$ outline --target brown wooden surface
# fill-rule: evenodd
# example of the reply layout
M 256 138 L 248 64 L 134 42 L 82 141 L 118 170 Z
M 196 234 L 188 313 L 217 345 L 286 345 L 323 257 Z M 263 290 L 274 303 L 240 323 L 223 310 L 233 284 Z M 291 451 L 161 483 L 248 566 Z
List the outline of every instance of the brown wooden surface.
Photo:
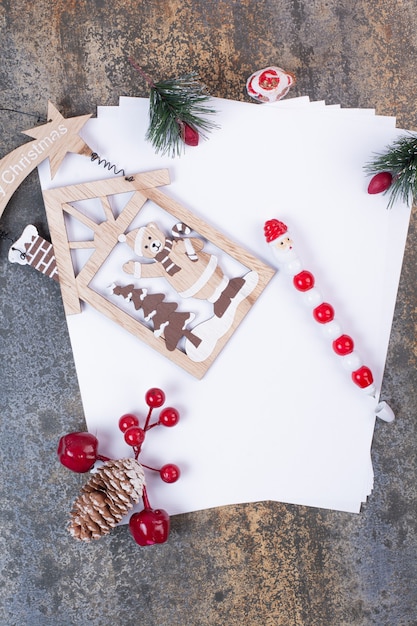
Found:
M 375 478 L 374 491 L 360 516 L 274 503 L 233 506 L 174 517 L 170 542 L 159 547 L 139 549 L 132 543 L 124 526 L 90 548 L 72 541 L 65 528 L 70 505 L 84 479 L 62 471 L 55 457 L 56 442 L 65 431 L 84 429 L 83 414 L 58 284 L 33 270 L 7 262 L 8 240 L 1 241 L 1 465 L 2 485 L 1 522 L 2 554 L 1 623 L 7 626 L 107 626 L 111 624 L 155 626 L 407 626 L 417 624 L 416 468 L 416 302 L 416 220 L 414 211 L 400 285 L 382 394 L 398 416 L 393 424 L 377 423 L 372 450 Z M 147 93 L 142 80 L 126 60 L 130 55 L 158 80 L 196 69 L 214 96 L 248 101 L 244 88 L 247 77 L 255 70 L 274 64 L 294 73 L 298 79 L 289 96 L 304 95 L 345 106 L 376 108 L 377 113 L 396 116 L 399 128 L 417 128 L 417 6 L 415 0 L 393 0 L 341 2 L 336 0 L 111 0 L 40 0 L 36 3 L 2 0 L 0 4 L 1 105 L 45 118 L 48 99 L 67 117 L 90 114 L 99 106 L 117 105 L 119 95 L 143 96 Z M 4 211 L 2 226 L 15 241 L 28 223 L 36 223 L 41 236 L 48 237 L 44 206 L 35 172 L 22 184 Z M 0 111 L 1 157 L 28 140 L 19 131 L 37 125 L 36 117 Z M 307 167 L 300 154 L 299 170 Z

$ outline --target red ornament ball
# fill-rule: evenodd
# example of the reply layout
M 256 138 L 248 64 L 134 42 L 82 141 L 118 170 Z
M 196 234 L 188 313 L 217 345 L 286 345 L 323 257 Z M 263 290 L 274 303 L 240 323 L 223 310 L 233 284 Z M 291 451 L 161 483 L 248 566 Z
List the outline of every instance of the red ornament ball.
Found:
M 319 323 L 324 324 L 329 322 L 334 319 L 334 308 L 329 304 L 324 302 L 316 307 L 313 311 L 313 315 L 315 320 Z
M 167 483 L 174 483 L 179 479 L 180 475 L 180 470 L 178 466 L 174 464 L 170 463 L 163 466 L 160 470 L 160 476 L 163 481 Z
M 380 172 L 374 176 L 371 180 L 368 186 L 368 194 L 376 194 L 381 193 L 387 190 L 391 186 L 393 178 L 391 172 Z
M 125 442 L 129 445 L 133 447 L 140 446 L 143 442 L 145 438 L 145 433 L 143 429 L 137 426 L 132 426 L 125 431 L 124 436 Z
M 139 424 L 139 420 L 135 415 L 128 413 L 130 414 L 125 414 L 119 418 L 119 428 L 122 432 L 126 432 L 126 430 L 132 426 L 138 426 Z
M 165 400 L 165 394 L 161 389 L 157 388 L 151 388 L 146 392 L 145 398 L 147 405 L 151 408 L 159 408 L 164 404 Z
M 353 339 L 349 336 L 344 334 L 334 340 L 332 345 L 334 350 L 338 355 L 343 356 L 352 353 L 354 348 L 354 344 Z
M 167 427 L 175 426 L 178 422 L 180 417 L 178 410 L 172 407 L 167 407 L 161 411 L 159 418 L 159 423 Z
M 303 292 L 307 291 L 314 287 L 315 281 L 313 274 L 306 270 L 302 271 L 293 277 L 293 283 L 296 289 Z

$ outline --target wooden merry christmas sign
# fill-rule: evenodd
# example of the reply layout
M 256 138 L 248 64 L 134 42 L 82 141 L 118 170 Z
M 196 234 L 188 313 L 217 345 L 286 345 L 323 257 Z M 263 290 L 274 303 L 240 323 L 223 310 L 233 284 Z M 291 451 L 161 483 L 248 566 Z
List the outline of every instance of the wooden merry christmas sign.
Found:
M 275 271 L 161 191 L 159 187 L 170 183 L 168 170 L 163 169 L 135 175 L 58 188 L 44 191 L 44 199 L 66 314 L 81 313 L 81 302 L 87 303 L 199 379 L 203 376 L 272 277 Z M 141 217 L 141 213 L 149 202 L 157 213 L 158 222 Z M 204 320 L 196 315 L 194 303 L 203 301 L 210 311 Z M 88 236 L 73 238 L 69 237 L 74 220 L 80 224 Z M 233 276 L 221 266 L 228 256 L 241 270 Z M 80 264 L 73 256 L 76 251 L 90 251 L 88 258 Z M 137 227 L 130 227 L 135 219 Z
M 67 152 L 72 152 L 91 156 L 92 152 L 85 142 L 77 134 L 92 115 L 87 115 L 66 119 L 58 111 L 53 104 L 49 102 L 48 107 L 48 122 L 43 125 L 24 131 L 25 135 L 35 139 L 12 151 L 0 160 L 0 216 L 2 215 L 7 204 L 14 192 L 27 176 L 45 159 L 49 159 L 52 178 L 54 176 Z

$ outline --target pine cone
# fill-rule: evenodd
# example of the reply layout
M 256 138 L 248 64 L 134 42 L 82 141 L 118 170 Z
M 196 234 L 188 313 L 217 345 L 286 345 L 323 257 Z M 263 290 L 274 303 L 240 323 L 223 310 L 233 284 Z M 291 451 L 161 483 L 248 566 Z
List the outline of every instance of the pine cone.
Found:
M 133 506 L 133 504 L 139 502 L 142 495 L 144 483 L 144 472 L 140 463 L 131 457 L 126 459 L 108 461 L 96 471 L 82 488 L 79 496 L 74 503 L 68 529 L 71 535 L 75 538 L 82 541 L 88 541 L 99 538 L 109 533 L 111 529 L 117 525 Z

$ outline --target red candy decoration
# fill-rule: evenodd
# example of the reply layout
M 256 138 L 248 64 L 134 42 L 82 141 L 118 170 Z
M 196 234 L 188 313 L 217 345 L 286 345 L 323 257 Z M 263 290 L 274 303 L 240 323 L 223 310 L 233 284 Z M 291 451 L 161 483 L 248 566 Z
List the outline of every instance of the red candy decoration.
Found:
M 136 543 L 141 546 L 146 546 L 156 544 L 161 544 L 167 541 L 169 535 L 170 525 L 170 519 L 168 513 L 162 509 L 145 508 L 140 512 L 132 515 L 129 521 L 129 529 Z
M 368 186 L 368 194 L 376 194 L 381 193 L 387 190 L 391 186 L 393 178 L 392 174 L 389 172 L 380 172 L 373 177 L 370 182 Z
M 334 340 L 332 345 L 335 352 L 339 355 L 344 356 L 353 352 L 354 344 L 353 339 L 349 336 L 344 334 Z
M 315 320 L 319 323 L 324 324 L 329 322 L 334 319 L 334 311 L 333 307 L 329 304 L 324 302 L 317 306 L 313 311 L 313 315 Z
M 73 471 L 79 473 L 85 473 L 92 469 L 98 457 L 97 451 L 98 447 L 98 440 L 93 434 L 86 432 L 72 432 L 61 437 L 58 444 L 57 453 L 61 464 Z
M 361 388 L 364 389 L 369 386 L 373 384 L 373 376 L 371 370 L 366 366 L 362 366 L 357 370 L 352 373 L 352 378 L 353 382 Z
M 304 292 L 314 287 L 315 281 L 313 274 L 306 270 L 301 271 L 301 272 L 294 276 L 293 281 L 294 287 L 298 290 Z

